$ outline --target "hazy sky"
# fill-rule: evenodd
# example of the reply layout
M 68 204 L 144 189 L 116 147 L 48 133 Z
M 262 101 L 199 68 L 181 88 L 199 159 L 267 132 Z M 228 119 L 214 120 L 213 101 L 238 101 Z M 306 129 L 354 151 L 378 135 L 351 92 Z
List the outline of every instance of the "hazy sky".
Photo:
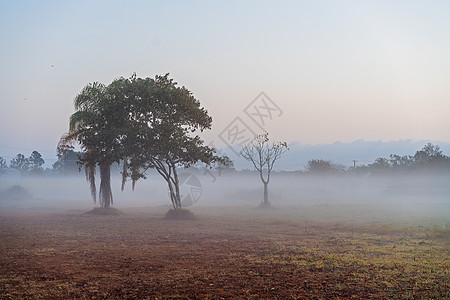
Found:
M 0 156 L 21 152 L 28 156 L 32 149 L 40 150 L 44 157 L 53 156 L 59 138 L 68 128 L 68 118 L 73 111 L 73 99 L 88 82 L 99 81 L 107 84 L 121 76 L 129 77 L 135 71 L 141 78 L 169 72 L 176 81 L 190 89 L 213 117 L 213 130 L 203 137 L 220 148 L 230 141 L 227 129 L 245 128 L 257 133 L 262 131 L 249 115 L 260 121 L 251 109 L 259 108 L 265 122 L 263 126 L 276 139 L 311 144 L 349 142 L 360 139 L 391 141 L 400 139 L 450 141 L 450 1 L 136 1 L 0 1 Z M 260 92 L 264 92 L 273 102 L 265 101 L 270 111 L 261 106 Z

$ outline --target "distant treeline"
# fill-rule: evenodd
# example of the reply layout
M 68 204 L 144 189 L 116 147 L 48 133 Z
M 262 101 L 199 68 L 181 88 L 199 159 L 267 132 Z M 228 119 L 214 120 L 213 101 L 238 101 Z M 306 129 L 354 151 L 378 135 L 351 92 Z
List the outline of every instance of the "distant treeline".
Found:
M 53 167 L 44 169 L 45 160 L 43 159 L 41 154 L 37 151 L 33 151 L 29 157 L 26 157 L 22 154 L 17 154 L 17 156 L 10 161 L 9 166 L 4 158 L 0 157 L 0 173 L 5 173 L 9 167 L 9 171 L 16 170 L 22 175 L 30 175 L 39 176 L 56 174 L 59 175 L 69 175 L 79 173 L 80 169 L 78 163 L 83 154 L 80 152 L 75 151 L 71 148 L 66 150 L 63 154 L 57 154 L 58 160 L 51 166 Z
M 422 149 L 417 151 L 414 155 L 407 155 L 401 156 L 397 154 L 391 154 L 388 158 L 382 157 L 377 158 L 373 163 L 365 165 L 358 165 L 356 160 L 354 162 L 354 166 L 346 167 L 340 164 L 336 164 L 329 160 L 317 159 L 310 160 L 305 167 L 306 172 L 315 174 L 334 173 L 342 173 L 353 172 L 359 174 L 378 174 L 382 175 L 387 174 L 393 174 L 414 172 L 443 171 L 450 171 L 450 157 L 443 154 L 439 146 L 428 143 Z
M 443 154 L 439 146 L 428 143 L 422 149 L 417 151 L 414 155 L 405 155 L 391 154 L 388 158 L 382 157 L 377 158 L 373 163 L 365 165 L 358 165 L 356 160 L 353 166 L 348 167 L 325 159 L 312 159 L 304 166 L 299 166 L 299 170 L 304 169 L 306 171 L 298 171 L 306 174 L 319 175 L 347 174 L 351 173 L 361 175 L 371 174 L 376 175 L 423 172 L 450 172 L 450 157 Z M 52 166 L 52 168 L 43 168 L 45 162 L 41 155 L 38 151 L 33 151 L 29 157 L 19 154 L 7 164 L 6 160 L 0 156 L 0 174 L 12 169 L 23 175 L 45 176 L 46 175 L 71 175 L 80 174 L 81 170 L 79 160 L 83 156 L 83 152 L 76 152 L 73 148 L 69 148 L 62 153 L 57 155 L 57 160 Z M 220 173 L 249 172 L 249 170 L 236 171 L 233 167 L 213 166 L 212 169 L 206 169 Z M 112 173 L 119 173 L 122 168 L 118 165 L 112 165 Z
M 20 153 L 8 163 L 4 158 L 0 156 L 0 173 L 16 172 L 23 176 L 36 176 L 59 175 L 72 175 L 84 173 L 79 162 L 83 156 L 83 152 L 75 151 L 73 147 L 70 147 L 61 154 L 57 154 L 57 161 L 53 163 L 52 168 L 44 168 L 45 161 L 42 156 L 38 151 L 33 151 L 29 157 L 26 156 Z M 118 166 L 113 167 L 113 171 L 119 171 L 119 164 Z

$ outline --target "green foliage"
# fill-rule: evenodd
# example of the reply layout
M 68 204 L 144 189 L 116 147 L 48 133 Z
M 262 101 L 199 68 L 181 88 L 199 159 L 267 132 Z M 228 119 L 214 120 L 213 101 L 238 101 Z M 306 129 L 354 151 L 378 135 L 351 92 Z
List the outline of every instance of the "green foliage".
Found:
M 28 164 L 29 172 L 32 174 L 39 174 L 43 172 L 43 168 L 42 167 L 45 163 L 45 162 L 40 153 L 34 150 L 28 159 Z
M 394 154 L 391 154 L 389 158 L 377 158 L 374 163 L 368 165 L 367 168 L 376 174 L 385 174 L 395 172 L 408 172 L 431 171 L 450 171 L 450 157 L 444 155 L 439 146 L 428 143 L 421 150 L 417 151 L 414 156 L 408 155 L 402 156 Z
M 41 155 L 38 151 L 33 151 L 30 156 L 31 157 L 27 158 L 22 154 L 18 154 L 15 158 L 11 160 L 10 165 L 10 167 L 16 169 L 20 171 L 22 175 L 32 174 L 33 175 L 37 175 L 42 174 L 43 170 L 42 166 L 46 163 L 45 162 Z
M 389 163 L 391 167 L 395 170 L 400 171 L 406 171 L 414 164 L 414 160 L 410 156 L 404 155 L 406 156 L 401 156 L 393 154 L 392 155 L 391 153 Z
M 413 157 L 414 162 L 413 167 L 417 169 L 420 168 L 435 168 L 450 167 L 450 158 L 442 153 L 439 146 L 428 143 L 421 150 L 417 151 Z
M 27 160 L 23 154 L 18 154 L 15 158 L 11 160 L 10 164 L 10 168 L 13 168 L 18 170 L 22 172 L 26 172 L 28 169 L 28 162 Z
M 80 164 L 85 166 L 86 174 L 86 178 L 90 184 L 91 192 L 94 202 L 96 201 L 95 170 L 97 165 L 100 167 L 100 189 L 99 202 L 102 207 L 109 207 L 113 202 L 110 184 L 110 172 L 107 171 L 113 163 L 120 161 L 120 140 L 118 139 L 123 122 L 119 119 L 121 117 L 120 108 L 122 103 L 112 96 L 112 93 L 109 88 L 102 84 L 95 82 L 84 87 L 80 94 L 77 95 L 74 101 L 76 112 L 71 115 L 69 123 L 69 132 L 63 136 L 58 146 L 59 155 L 64 155 L 63 153 L 69 148 L 71 143 L 75 141 L 80 144 L 84 153 L 80 160 Z
M 59 174 L 65 175 L 70 174 L 74 174 L 79 172 L 80 166 L 78 163 L 82 158 L 82 153 L 74 151 L 74 147 L 70 146 L 65 149 L 60 149 L 57 154 L 58 160 L 52 165 L 54 170 Z
M 234 162 L 226 155 L 221 156 L 223 157 L 218 158 L 218 160 L 213 164 L 216 170 L 217 169 L 219 172 L 219 177 L 221 174 L 223 169 L 224 170 L 234 170 Z
M 345 167 L 339 164 L 334 163 L 328 160 L 318 159 L 313 159 L 308 161 L 307 165 L 305 167 L 307 171 L 313 174 L 335 174 L 344 171 Z
M 127 79 L 123 78 L 116 79 L 108 86 L 98 83 L 88 84 L 75 99 L 76 112 L 70 117 L 70 130 L 62 139 L 59 146 L 61 155 L 71 142 L 76 141 L 81 145 L 84 153 L 79 162 L 86 167 L 86 175 L 91 187 L 91 192 L 95 201 L 96 190 L 95 181 L 95 166 L 100 166 L 100 204 L 107 208 L 112 201 L 112 196 L 110 184 L 110 167 L 115 162 L 123 162 L 123 174 L 122 190 L 127 178 L 131 178 L 133 186 L 138 179 L 145 178 L 146 170 L 155 168 L 168 183 L 172 198 L 172 203 L 175 209 L 181 207 L 178 178 L 176 169 L 180 167 L 188 167 L 200 161 L 209 164 L 222 159 L 214 155 L 214 149 L 205 145 L 196 132 L 211 128 L 212 119 L 188 89 L 179 86 L 167 75 L 150 78 L 138 78 L 134 75 Z
M 149 169 L 156 169 L 168 184 L 174 210 L 181 208 L 181 204 L 177 168 L 191 166 L 200 161 L 208 165 L 222 159 L 214 155 L 215 149 L 205 145 L 203 141 L 195 132 L 206 130 L 211 128 L 212 119 L 189 90 L 184 87 L 180 87 L 167 75 L 143 79 L 133 76 L 128 80 L 122 79 L 120 87 L 128 99 L 127 110 L 129 116 L 124 134 L 123 146 L 125 161 L 123 174 L 124 182 L 127 177 L 131 178 L 134 184 L 139 178 L 145 178 L 145 172 Z
M 0 173 L 2 173 L 4 169 L 8 168 L 7 167 L 7 164 L 5 159 L 2 157 L 0 157 Z

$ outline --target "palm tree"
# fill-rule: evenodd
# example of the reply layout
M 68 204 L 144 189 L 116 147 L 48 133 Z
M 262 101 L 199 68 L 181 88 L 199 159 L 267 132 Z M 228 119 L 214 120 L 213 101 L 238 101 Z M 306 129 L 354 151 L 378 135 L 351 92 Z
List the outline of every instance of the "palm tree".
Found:
M 84 153 L 79 162 L 84 166 L 86 173 L 86 178 L 90 185 L 91 194 L 95 204 L 96 200 L 96 190 L 95 179 L 96 167 L 98 166 L 100 170 L 100 179 L 99 202 L 100 206 L 107 209 L 113 202 L 111 183 L 110 168 L 113 163 L 120 161 L 117 150 L 121 148 L 117 137 L 119 133 L 117 128 L 120 128 L 116 98 L 111 96 L 109 87 L 97 82 L 94 82 L 84 87 L 80 94 L 77 95 L 74 101 L 76 112 L 71 115 L 69 125 L 69 132 L 62 137 L 57 149 L 62 152 L 74 142 L 78 142 L 81 146 Z

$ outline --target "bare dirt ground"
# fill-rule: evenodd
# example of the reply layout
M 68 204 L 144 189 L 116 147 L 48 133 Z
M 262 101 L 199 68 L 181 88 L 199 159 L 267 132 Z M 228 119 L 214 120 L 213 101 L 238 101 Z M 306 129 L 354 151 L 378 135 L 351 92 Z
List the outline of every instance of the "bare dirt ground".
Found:
M 426 298 L 441 299 L 450 298 L 450 233 L 448 228 L 389 225 L 378 223 L 314 220 L 292 217 L 287 218 L 277 210 L 260 213 L 257 208 L 243 208 L 239 214 L 224 210 L 194 209 L 198 221 L 171 221 L 162 219 L 168 207 L 123 210 L 124 214 L 119 216 L 94 216 L 84 214 L 80 211 L 0 213 L 0 299 L 7 299 L 191 299 L 275 299 L 394 298 L 417 299 Z

